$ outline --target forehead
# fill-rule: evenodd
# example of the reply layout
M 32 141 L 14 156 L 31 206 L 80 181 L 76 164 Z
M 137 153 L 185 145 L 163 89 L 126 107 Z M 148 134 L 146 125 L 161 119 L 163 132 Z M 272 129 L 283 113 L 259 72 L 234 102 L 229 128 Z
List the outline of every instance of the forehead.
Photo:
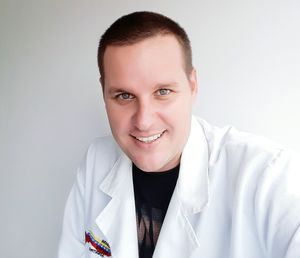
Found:
M 136 80 L 140 82 L 145 81 L 149 82 L 154 80 L 158 80 L 162 79 L 167 80 L 176 79 L 176 77 L 181 76 L 185 74 L 182 48 L 177 39 L 171 35 L 161 35 L 149 38 L 148 38 L 132 45 L 118 46 L 108 46 L 104 54 L 104 64 L 105 84 L 117 84 L 121 82 L 123 83 L 129 80 L 131 81 Z

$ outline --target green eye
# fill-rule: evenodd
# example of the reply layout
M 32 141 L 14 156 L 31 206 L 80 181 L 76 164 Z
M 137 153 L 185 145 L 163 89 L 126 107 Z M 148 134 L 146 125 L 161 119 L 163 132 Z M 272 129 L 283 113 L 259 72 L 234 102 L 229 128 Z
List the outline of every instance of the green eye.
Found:
M 158 92 L 159 95 L 168 95 L 170 92 L 170 90 L 166 89 L 159 89 Z
M 132 98 L 134 97 L 130 94 L 125 92 L 126 93 L 122 93 L 116 96 L 120 99 L 125 100 L 133 99 Z

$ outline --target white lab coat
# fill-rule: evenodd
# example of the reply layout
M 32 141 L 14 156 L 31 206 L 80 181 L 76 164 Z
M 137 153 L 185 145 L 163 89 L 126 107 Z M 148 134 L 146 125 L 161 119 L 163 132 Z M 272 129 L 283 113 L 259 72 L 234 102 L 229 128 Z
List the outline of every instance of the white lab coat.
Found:
M 221 128 L 212 127 L 204 121 L 193 117 L 190 136 L 182 154 L 179 176 L 157 243 L 153 257 L 158 258 L 300 258 L 300 178 L 299 159 L 292 158 L 292 154 L 261 138 L 237 131 L 231 127 Z M 85 243 L 85 232 L 90 231 L 99 241 L 104 240 L 109 244 L 112 258 L 138 258 L 138 253 L 136 219 L 131 167 L 131 162 L 110 136 L 95 141 L 88 150 L 85 161 L 79 169 L 76 181 L 69 196 L 66 206 L 58 258 L 102 257 L 91 250 L 91 243 Z

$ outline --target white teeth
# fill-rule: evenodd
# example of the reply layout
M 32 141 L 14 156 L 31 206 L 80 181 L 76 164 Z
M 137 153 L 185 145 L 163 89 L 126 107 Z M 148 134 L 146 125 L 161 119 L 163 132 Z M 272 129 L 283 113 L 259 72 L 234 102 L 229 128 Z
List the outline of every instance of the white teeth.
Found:
M 148 143 L 154 141 L 159 138 L 162 134 L 162 133 L 154 135 L 147 137 L 135 137 L 136 139 L 142 142 Z

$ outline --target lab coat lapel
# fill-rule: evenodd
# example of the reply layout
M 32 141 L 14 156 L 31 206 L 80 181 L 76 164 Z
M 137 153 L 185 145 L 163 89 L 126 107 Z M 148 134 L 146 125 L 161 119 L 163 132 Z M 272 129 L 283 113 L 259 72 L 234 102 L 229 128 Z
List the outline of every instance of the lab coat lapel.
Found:
M 187 143 L 182 154 L 179 176 L 161 231 L 158 240 L 153 257 L 154 258 L 163 258 L 170 257 L 175 258 L 190 257 L 195 249 L 200 246 L 198 239 L 193 227 L 193 223 L 189 219 L 194 218 L 200 219 L 200 212 L 204 209 L 208 202 L 208 148 L 206 139 L 202 128 L 194 117 L 192 120 L 191 132 Z
M 117 258 L 131 257 L 132 258 L 138 258 L 138 248 L 135 207 L 133 186 L 132 179 L 132 164 L 125 154 L 123 154 L 116 163 L 112 170 L 100 185 L 100 189 L 111 197 L 111 199 L 107 205 L 97 218 L 96 223 L 106 237 L 111 249 L 112 257 Z

